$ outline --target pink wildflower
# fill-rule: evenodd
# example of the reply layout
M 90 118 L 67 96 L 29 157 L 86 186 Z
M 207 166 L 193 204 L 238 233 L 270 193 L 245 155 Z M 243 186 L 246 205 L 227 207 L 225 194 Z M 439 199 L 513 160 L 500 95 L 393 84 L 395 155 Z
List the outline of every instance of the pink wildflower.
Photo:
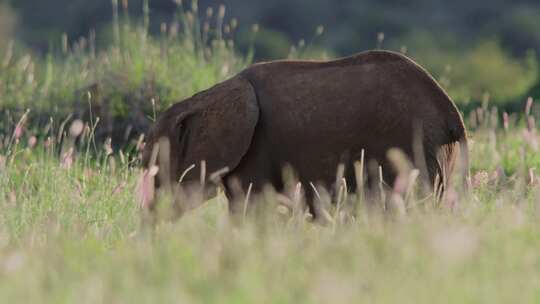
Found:
M 16 139 L 14 140 L 19 140 L 21 138 L 24 131 L 23 125 L 22 123 L 18 123 L 15 128 L 13 135 L 13 137 Z
M 37 140 L 36 136 L 31 136 L 28 140 L 28 148 L 32 149 L 36 146 L 37 142 Z

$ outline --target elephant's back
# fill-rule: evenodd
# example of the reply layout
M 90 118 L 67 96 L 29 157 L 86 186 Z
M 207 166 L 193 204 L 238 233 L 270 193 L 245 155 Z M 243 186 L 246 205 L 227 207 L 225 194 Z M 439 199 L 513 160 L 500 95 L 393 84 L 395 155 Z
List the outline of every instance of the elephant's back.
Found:
M 318 125 L 326 126 L 329 131 L 345 130 L 355 126 L 357 131 L 369 128 L 370 133 L 383 133 L 413 119 L 420 119 L 433 125 L 432 120 L 448 123 L 462 124 L 461 118 L 455 106 L 446 93 L 426 71 L 407 57 L 397 53 L 385 51 L 369 51 L 345 58 L 326 62 L 318 61 L 279 61 L 255 65 L 242 73 L 251 83 L 256 91 L 260 108 L 268 123 L 276 123 L 271 127 L 287 126 L 290 132 L 299 131 L 304 136 L 309 135 L 306 131 Z
M 326 95 L 332 96 L 335 103 L 344 100 L 349 101 L 346 95 L 351 95 L 359 101 L 365 103 L 370 101 L 369 97 L 381 97 L 374 94 L 359 99 L 358 93 L 376 93 L 377 89 L 385 89 L 380 93 L 391 92 L 395 95 L 413 95 L 412 90 L 428 91 L 433 95 L 440 95 L 429 101 L 431 105 L 446 109 L 449 105 L 455 109 L 452 102 L 444 91 L 427 71 L 406 56 L 396 52 L 376 50 L 363 52 L 352 56 L 329 61 L 282 60 L 255 64 L 243 71 L 241 75 L 250 81 L 258 92 L 273 95 L 272 97 L 288 97 L 288 99 L 271 99 L 274 103 L 294 101 L 301 101 L 305 104 L 314 104 L 321 102 L 329 101 Z M 319 96 L 322 98 L 311 98 Z
M 449 142 L 450 130 L 457 130 L 457 136 L 463 136 L 465 131 L 458 111 L 448 96 L 426 71 L 405 56 L 396 53 L 383 51 L 370 51 L 353 56 L 328 62 L 304 61 L 280 61 L 252 66 L 241 74 L 252 83 L 256 91 L 261 114 L 260 127 L 270 143 L 269 149 L 276 149 L 273 153 L 278 160 L 292 163 L 297 167 L 306 167 L 309 172 L 310 164 L 325 162 L 332 168 L 340 157 L 359 158 L 361 149 L 366 150 L 367 155 L 380 161 L 384 160 L 387 149 L 395 146 L 412 154 L 412 141 L 415 124 L 422 123 L 424 135 L 429 138 L 429 143 L 438 146 Z

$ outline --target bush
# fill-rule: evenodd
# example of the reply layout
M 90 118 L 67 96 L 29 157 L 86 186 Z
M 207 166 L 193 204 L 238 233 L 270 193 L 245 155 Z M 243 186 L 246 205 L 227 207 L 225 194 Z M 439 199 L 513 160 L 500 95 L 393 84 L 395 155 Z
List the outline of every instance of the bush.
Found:
M 492 102 L 499 105 L 520 100 L 534 85 L 538 79 L 538 63 L 534 52 L 528 52 L 524 59 L 517 59 L 505 52 L 496 40 L 484 40 L 477 43 L 472 47 L 467 49 L 457 46 L 457 40 L 451 36 L 440 35 L 436 38 L 430 34 L 421 32 L 413 32 L 405 41 L 412 56 L 433 73 L 457 103 L 464 105 L 471 101 L 480 101 L 487 93 L 491 98 Z

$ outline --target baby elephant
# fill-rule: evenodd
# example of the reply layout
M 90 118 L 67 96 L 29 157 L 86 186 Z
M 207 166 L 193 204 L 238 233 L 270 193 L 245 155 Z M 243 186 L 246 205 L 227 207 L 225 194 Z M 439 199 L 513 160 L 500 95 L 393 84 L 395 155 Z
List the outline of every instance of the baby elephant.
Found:
M 280 192 L 284 187 L 282 172 L 284 166 L 291 166 L 304 188 L 310 210 L 315 217 L 316 211 L 310 199 L 310 183 L 332 187 L 336 180 L 336 170 L 340 164 L 344 165 L 344 176 L 349 190 L 355 191 L 356 185 L 353 163 L 364 156 L 366 168 L 375 167 L 373 175 L 368 169 L 366 180 L 379 182 L 380 172 L 386 184 L 393 185 L 397 174 L 386 153 L 392 148 L 399 148 L 420 170 L 420 174 L 428 185 L 445 188 L 461 151 L 465 171 L 467 167 L 467 144 L 465 127 L 460 113 L 448 95 L 424 69 L 403 55 L 387 51 L 368 51 L 349 57 L 331 61 L 308 61 L 286 60 L 255 64 L 229 79 L 172 106 L 160 115 L 148 135 L 143 160 L 143 167 L 156 169 L 153 165 L 157 163 L 160 172 L 155 179 L 155 186 L 171 185 L 175 187 L 182 178 L 181 189 L 208 179 L 213 173 L 221 171 L 226 193 L 230 198 L 236 187 L 246 191 L 251 184 L 251 193 L 258 193 L 267 183 Z M 215 185 L 207 183 L 205 191 L 215 189 Z M 152 210 L 154 202 L 148 201 L 144 205 Z

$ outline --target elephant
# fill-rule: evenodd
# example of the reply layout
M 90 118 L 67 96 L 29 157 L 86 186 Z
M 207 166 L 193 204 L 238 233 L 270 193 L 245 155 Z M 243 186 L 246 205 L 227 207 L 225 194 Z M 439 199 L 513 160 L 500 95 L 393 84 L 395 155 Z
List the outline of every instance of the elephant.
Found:
M 146 168 L 158 162 L 155 148 L 161 139 L 167 139 L 167 145 L 161 148 L 169 155 L 165 170 L 170 173 L 156 176 L 155 187 L 164 183 L 188 185 L 208 178 L 212 173 L 227 168 L 222 179 L 226 195 L 232 197 L 231 180 L 239 181 L 242 189 L 258 193 L 268 184 L 283 192 L 284 184 L 282 170 L 285 165 L 291 167 L 302 184 L 317 183 L 330 187 L 335 183 L 337 166 L 343 164 L 344 177 L 351 192 L 357 187 L 352 163 L 363 156 L 366 162 L 374 162 L 379 166 L 385 183 L 392 185 L 396 177 L 396 171 L 387 157 L 388 150 L 398 148 L 418 167 L 425 167 L 420 175 L 431 184 L 445 186 L 460 159 L 464 159 L 464 168 L 468 168 L 467 157 L 467 135 L 461 114 L 449 96 L 427 71 L 405 55 L 391 51 L 373 50 L 330 61 L 280 60 L 253 64 L 229 79 L 173 105 L 160 115 L 147 135 L 142 167 Z M 194 165 L 201 169 L 201 161 L 205 161 L 203 170 L 186 170 Z M 309 211 L 316 217 L 316 208 L 308 201 Z M 415 142 L 420 144 L 420 149 L 415 148 Z M 375 178 L 368 174 L 368 181 Z

